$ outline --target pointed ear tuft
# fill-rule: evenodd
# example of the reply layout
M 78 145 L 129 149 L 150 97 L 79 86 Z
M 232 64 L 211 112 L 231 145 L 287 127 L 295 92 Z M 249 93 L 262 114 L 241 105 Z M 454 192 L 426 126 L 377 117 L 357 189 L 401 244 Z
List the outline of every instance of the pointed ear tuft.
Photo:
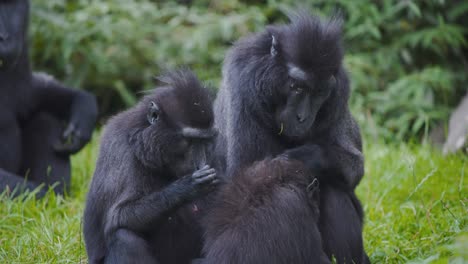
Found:
M 278 43 L 276 37 L 273 35 L 271 35 L 272 40 L 270 52 L 272 56 L 276 56 L 278 53 Z
M 156 110 L 154 111 L 159 111 L 160 109 L 157 103 L 153 101 L 151 101 L 150 104 L 150 108 Z
M 280 51 L 279 35 L 278 28 L 275 26 L 270 25 L 266 27 L 266 31 L 269 35 L 271 39 L 270 53 L 272 57 L 273 57 L 277 56 Z

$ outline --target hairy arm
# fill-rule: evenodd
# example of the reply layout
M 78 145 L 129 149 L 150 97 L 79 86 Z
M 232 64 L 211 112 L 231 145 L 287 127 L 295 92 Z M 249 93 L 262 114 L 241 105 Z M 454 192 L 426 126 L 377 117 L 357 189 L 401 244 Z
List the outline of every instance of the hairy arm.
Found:
M 302 161 L 319 180 L 321 184 L 327 184 L 332 185 L 349 190 L 353 190 L 358 185 L 364 174 L 364 158 L 362 152 L 362 146 L 359 128 L 351 118 L 349 121 L 334 129 L 323 138 L 314 142 L 308 143 L 296 148 L 288 150 L 283 154 L 290 158 Z
M 156 191 L 146 196 L 140 197 L 135 197 L 127 198 L 111 207 L 107 215 L 106 223 L 104 232 L 107 236 L 111 236 L 118 229 L 123 228 L 138 232 L 144 231 L 151 227 L 152 224 L 155 224 L 169 213 L 195 198 L 199 195 L 211 189 L 212 186 L 218 183 L 215 170 L 207 166 L 199 170 L 190 175 L 187 175 L 175 181 L 161 190 Z
M 63 142 L 54 146 L 57 152 L 72 154 L 77 152 L 90 140 L 96 121 L 98 112 L 96 100 L 94 96 L 86 92 L 66 87 L 57 81 L 51 76 L 41 73 L 34 73 L 33 78 L 34 93 L 33 111 L 45 111 L 50 113 L 59 119 L 68 121 L 68 125 L 63 134 Z

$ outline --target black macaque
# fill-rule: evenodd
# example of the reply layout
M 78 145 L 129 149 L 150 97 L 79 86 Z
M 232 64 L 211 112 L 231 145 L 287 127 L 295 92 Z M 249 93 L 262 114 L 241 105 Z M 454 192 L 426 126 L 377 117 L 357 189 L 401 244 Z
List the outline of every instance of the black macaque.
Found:
M 215 103 L 215 125 L 220 132 L 215 149 L 220 158 L 219 166 L 225 169 L 228 180 L 240 169 L 250 166 L 253 162 L 280 155 L 303 162 L 320 183 L 320 212 L 319 225 L 324 250 L 330 259 L 335 258 L 338 263 L 366 263 L 368 259 L 364 251 L 362 237 L 363 211 L 354 191 L 364 174 L 364 169 L 361 138 L 359 128 L 349 111 L 348 100 L 350 92 L 348 78 L 342 65 L 343 51 L 341 40 L 341 21 L 337 19 L 323 20 L 302 11 L 291 15 L 289 24 L 268 26 L 266 31 L 242 39 L 235 44 L 226 57 L 223 69 L 223 83 Z M 263 243 L 271 238 L 267 236 L 259 238 L 252 236 L 256 243 Z M 279 226 L 270 230 L 275 233 Z M 265 221 L 274 221 L 265 216 Z
M 188 263 L 195 258 L 199 258 L 202 246 L 202 231 L 198 219 L 205 204 L 205 195 L 214 188 L 219 181 L 214 168 L 209 167 L 210 151 L 216 131 L 213 126 L 214 121 L 211 96 L 206 88 L 201 85 L 194 74 L 187 70 L 179 70 L 168 74 L 160 80 L 167 84 L 146 96 L 134 107 L 110 119 L 102 135 L 100 152 L 95 172 L 91 183 L 84 215 L 84 234 L 89 263 Z
M 206 239 L 204 247 L 205 258 L 203 264 L 277 264 L 292 263 L 296 264 L 317 263 L 331 263 L 323 251 L 320 234 L 318 228 L 319 211 L 318 206 L 319 190 L 318 181 L 312 179 L 300 162 L 280 156 L 273 159 L 267 159 L 256 162 L 251 166 L 235 175 L 230 182 L 222 187 L 205 221 L 206 227 Z
M 77 152 L 90 140 L 97 116 L 97 105 L 94 96 L 83 91 L 68 88 L 46 74 L 32 73 L 28 55 L 27 29 L 29 20 L 29 0 L 17 0 L 13 1 L 0 1 L 0 192 L 16 189 L 12 195 L 16 195 L 27 189 L 32 190 L 42 184 L 49 186 L 55 185 L 54 191 L 62 195 L 70 185 L 70 164 L 69 155 Z M 42 188 L 36 196 L 40 197 L 45 194 L 46 189 Z M 68 126 L 64 127 L 63 122 L 68 122 Z

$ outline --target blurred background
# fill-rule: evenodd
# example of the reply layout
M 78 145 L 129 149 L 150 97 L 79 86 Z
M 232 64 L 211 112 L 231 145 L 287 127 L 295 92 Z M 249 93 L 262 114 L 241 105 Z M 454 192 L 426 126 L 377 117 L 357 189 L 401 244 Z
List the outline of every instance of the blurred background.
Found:
M 102 117 L 106 117 L 135 103 L 139 96 L 138 92 L 153 87 L 152 77 L 161 73 L 164 68 L 187 64 L 196 71 L 200 78 L 215 87 L 219 86 L 222 62 L 227 48 L 240 37 L 252 32 L 262 30 L 266 24 L 286 22 L 285 11 L 291 7 L 298 6 L 296 1 L 274 1 L 189 0 L 173 1 L 127 0 L 95 1 L 84 0 L 34 0 L 32 4 L 32 19 L 30 28 L 32 60 L 35 70 L 47 71 L 69 85 L 90 91 L 98 97 Z M 367 139 L 378 139 L 387 142 L 406 140 L 421 142 L 437 131 L 446 132 L 450 112 L 459 102 L 468 89 L 468 1 L 428 0 L 424 1 L 372 0 L 307 0 L 298 5 L 329 17 L 338 9 L 345 19 L 344 40 L 346 52 L 345 63 L 352 80 L 351 108 Z

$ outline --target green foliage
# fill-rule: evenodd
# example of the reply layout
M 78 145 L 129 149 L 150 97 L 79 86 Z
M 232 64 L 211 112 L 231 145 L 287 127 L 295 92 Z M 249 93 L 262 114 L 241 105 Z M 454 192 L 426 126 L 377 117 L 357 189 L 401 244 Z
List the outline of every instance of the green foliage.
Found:
M 250 32 L 262 30 L 266 24 L 285 21 L 285 11 L 296 6 L 295 1 L 252 1 L 198 0 L 189 5 L 175 3 L 170 1 L 126 0 L 93 1 L 87 0 L 67 1 L 63 0 L 34 0 L 32 11 L 32 57 L 36 68 L 53 73 L 70 85 L 88 89 L 99 96 L 100 107 L 105 115 L 134 103 L 139 91 L 150 88 L 152 76 L 161 73 L 162 68 L 187 65 L 195 69 L 202 79 L 218 85 L 221 75 L 221 66 L 226 50 L 234 41 Z M 344 18 L 344 39 L 347 53 L 345 63 L 351 76 L 353 92 L 351 100 L 352 110 L 367 135 L 388 140 L 400 140 L 425 135 L 432 127 L 448 117 L 449 109 L 455 105 L 459 97 L 467 91 L 468 83 L 467 66 L 468 4 L 462 1 L 431 0 L 427 1 L 372 0 L 308 0 L 299 5 L 329 16 L 338 9 Z
M 467 29 L 462 26 L 468 20 L 462 21 L 462 14 L 468 14 L 467 4 L 461 6 L 451 1 L 397 1 L 393 0 L 377 1 L 358 0 L 354 1 L 335 1 L 346 17 L 345 32 L 345 42 L 349 54 L 346 59 L 347 67 L 351 74 L 353 90 L 352 107 L 365 132 L 375 137 L 382 136 L 386 139 L 399 140 L 425 133 L 442 120 L 447 120 L 450 107 L 456 105 L 458 97 L 468 91 L 467 60 Z
M 468 158 L 462 154 L 445 157 L 427 146 L 395 145 L 374 144 L 365 144 L 366 175 L 356 191 L 363 204 L 366 216 L 364 235 L 365 247 L 373 263 L 467 263 L 468 231 L 468 201 L 466 195 L 468 189 L 466 173 L 468 169 Z M 24 195 L 25 199 L 12 200 L 0 195 L 0 263 L 87 263 L 82 233 L 82 215 L 85 199 L 98 151 L 98 138 L 94 137 L 91 144 L 72 158 L 72 191 L 65 199 L 50 192 L 43 200 L 37 201 L 32 196 Z
M 195 69 L 203 80 L 219 81 L 220 76 L 220 67 L 226 47 L 233 41 L 248 32 L 258 30 L 264 23 L 265 18 L 257 8 L 246 9 L 242 12 L 231 11 L 229 6 L 217 6 L 208 11 L 202 7 L 189 7 L 172 3 L 155 3 L 146 0 L 134 1 L 123 0 L 97 1 L 35 0 L 32 7 L 32 58 L 36 68 L 49 71 L 64 79 L 67 84 L 88 89 L 99 96 L 101 108 L 106 114 L 125 104 L 129 106 L 135 102 L 135 93 L 152 87 L 152 77 L 168 67 L 187 65 Z

